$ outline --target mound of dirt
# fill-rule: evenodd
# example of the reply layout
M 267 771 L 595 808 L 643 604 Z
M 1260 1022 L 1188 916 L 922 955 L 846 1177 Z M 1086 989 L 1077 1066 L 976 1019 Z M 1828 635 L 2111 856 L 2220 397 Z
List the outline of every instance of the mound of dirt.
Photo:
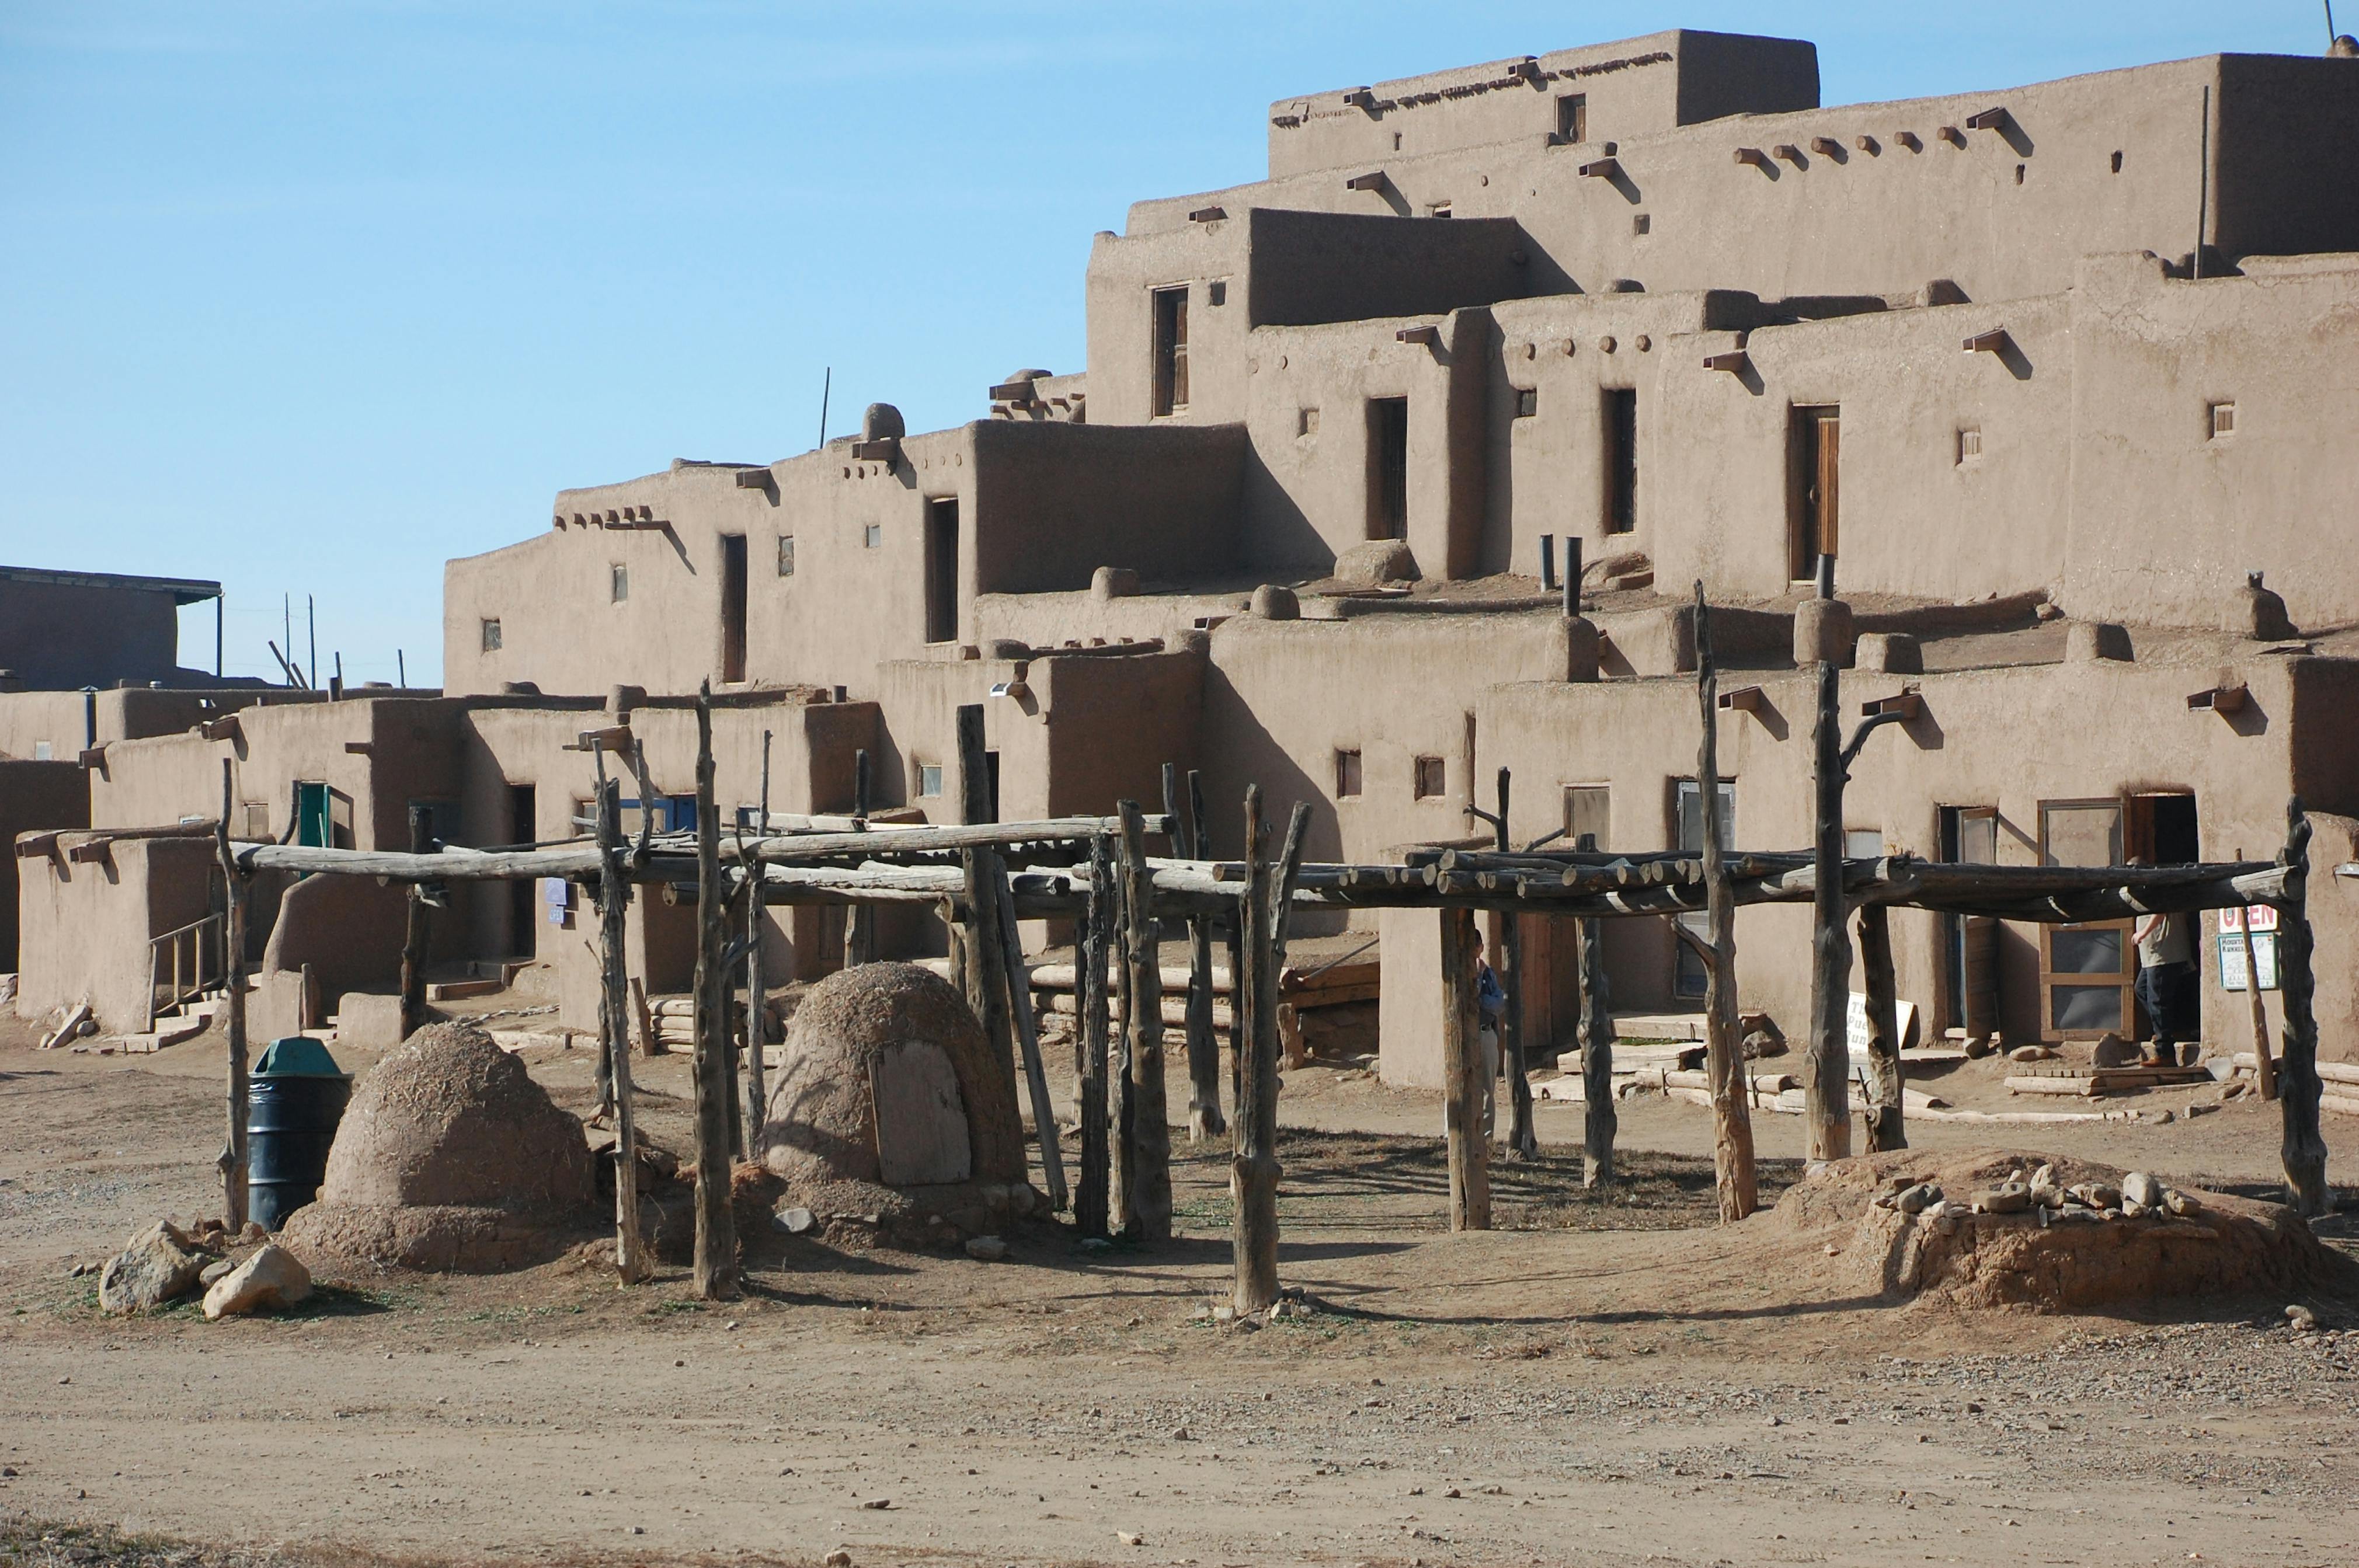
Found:
M 1777 1206 L 1777 1218 L 1790 1229 L 1843 1232 L 1839 1269 L 1860 1292 L 1961 1306 L 2075 1311 L 2142 1304 L 2162 1298 L 2261 1294 L 2279 1297 L 2341 1281 L 2350 1268 L 2318 1241 L 2305 1222 L 2283 1206 L 2156 1183 L 2154 1206 L 2123 1200 L 2123 1189 L 2133 1174 L 2107 1165 L 2028 1152 L 1984 1150 L 1882 1153 L 1833 1162 L 1789 1189 Z M 2036 1190 L 2028 1180 L 2045 1166 L 2049 1176 Z
M 311 1252 L 437 1271 L 486 1271 L 528 1265 L 561 1251 L 593 1204 L 592 1156 L 578 1119 L 556 1107 L 518 1061 L 471 1024 L 445 1023 L 423 1028 L 360 1082 L 336 1133 L 319 1200 L 289 1217 L 282 1233 L 290 1244 Z

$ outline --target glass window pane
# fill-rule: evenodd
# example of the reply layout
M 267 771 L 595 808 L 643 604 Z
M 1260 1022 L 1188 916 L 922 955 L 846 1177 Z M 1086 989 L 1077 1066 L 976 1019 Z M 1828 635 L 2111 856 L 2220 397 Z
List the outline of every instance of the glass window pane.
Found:
M 2050 988 L 2049 1020 L 2051 1028 L 2060 1031 L 2094 1031 L 2120 1029 L 2123 1022 L 2123 988 L 2116 986 L 2055 985 Z
M 2048 864 L 2065 866 L 2104 866 L 2122 863 L 2121 810 L 2117 805 L 2103 804 L 2094 806 L 2043 807 L 2043 822 Z
M 2051 970 L 2056 973 L 2119 975 L 2123 973 L 2123 933 L 2119 928 L 2082 930 L 2060 928 L 2051 933 Z

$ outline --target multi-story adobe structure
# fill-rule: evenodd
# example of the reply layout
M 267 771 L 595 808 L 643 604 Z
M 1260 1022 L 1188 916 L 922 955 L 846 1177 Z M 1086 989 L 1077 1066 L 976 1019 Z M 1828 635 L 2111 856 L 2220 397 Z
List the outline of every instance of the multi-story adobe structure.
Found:
M 2292 792 L 2315 814 L 2322 865 L 2351 860 L 2358 799 L 2358 518 L 2359 184 L 2323 176 L 2359 154 L 2359 61 L 2221 55 L 1962 97 L 1822 108 L 1810 44 L 1682 31 L 1277 102 L 1264 181 L 1139 203 L 1091 253 L 1085 372 L 1014 373 L 974 423 L 913 436 L 881 405 L 857 435 L 772 464 L 680 462 L 663 474 L 560 492 L 546 533 L 447 569 L 445 700 L 463 728 L 516 693 L 688 692 L 707 678 L 738 702 L 840 689 L 864 719 L 883 798 L 940 820 L 954 813 L 953 710 L 984 702 L 1004 816 L 1105 810 L 1118 795 L 1151 798 L 1164 762 L 1203 770 L 1223 850 L 1245 783 L 1314 804 L 1313 858 L 1367 860 L 1465 836 L 1496 765 L 1513 769 L 1517 841 L 1565 827 L 1621 849 L 1664 849 L 1695 831 L 1692 584 L 1704 584 L 1732 697 L 1722 743 L 1736 840 L 1794 849 L 1810 836 L 1810 698 L 1792 660 L 1792 612 L 1825 549 L 1865 632 L 1847 705 L 1914 688 L 1919 716 L 1869 745 L 1848 795 L 1854 842 L 1945 860 L 2222 859 L 2274 849 Z M 1907 914 L 1894 922 L 1901 992 L 1932 1021 L 2038 1039 L 2130 1022 L 2119 934 L 2067 941 Z M 1433 917 L 1385 915 L 1384 1068 L 1397 1081 L 1439 1080 Z M 1807 1011 L 1806 915 L 1763 907 L 1739 920 L 1745 1002 L 1794 1022 Z M 2359 1054 L 2353 884 L 2321 876 L 2313 893 L 2328 1054 Z M 1676 1008 L 1696 989 L 1668 928 L 1628 921 L 1608 939 L 1617 1007 Z M 1550 1044 L 1569 1033 L 1568 948 L 1537 918 L 1526 931 L 1532 1014 Z M 2224 1041 L 2243 1015 L 2205 945 L 2207 1031 Z M 1571 616 L 1541 579 L 1574 542 L 1590 567 Z M 844 773 L 802 758 L 812 808 L 848 805 Z M 484 792 L 549 763 L 510 750 L 476 764 Z M 724 795 L 752 798 L 743 746 L 721 768 Z M 183 740 L 158 743 L 158 768 L 186 767 Z M 484 917 L 466 939 L 497 946 L 510 928 Z

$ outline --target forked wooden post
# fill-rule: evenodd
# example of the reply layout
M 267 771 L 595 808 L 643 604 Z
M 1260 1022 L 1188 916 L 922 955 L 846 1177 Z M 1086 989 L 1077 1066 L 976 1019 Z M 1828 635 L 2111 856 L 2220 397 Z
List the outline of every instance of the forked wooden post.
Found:
M 1107 971 L 1115 904 L 1113 856 L 1102 836 L 1090 841 L 1091 890 L 1083 918 L 1083 933 L 1077 955 L 1081 962 L 1078 1001 L 1081 1026 L 1078 1077 L 1080 1164 L 1074 1211 L 1077 1228 L 1085 1238 L 1109 1236 L 1109 1160 L 1107 1089 L 1109 1008 Z
M 1865 1119 L 1866 1144 L 1872 1153 L 1907 1148 L 1904 1099 L 1904 1066 L 1900 1056 L 1897 991 L 1886 905 L 1869 902 L 1858 907 L 1857 935 L 1865 999 L 1868 1104 Z
M 705 1300 L 733 1298 L 738 1293 L 729 1135 L 734 1085 L 728 1076 L 729 987 L 725 960 L 725 894 L 721 882 L 718 828 L 714 795 L 710 680 L 701 684 L 698 700 L 697 819 L 699 940 L 694 977 L 696 1161 L 697 1173 L 694 1251 L 694 1290 Z
M 1442 1051 L 1450 1193 L 1450 1227 L 1453 1231 L 1490 1228 L 1489 1140 L 1482 1127 L 1482 1061 L 1478 1036 L 1479 1012 L 1473 912 L 1467 908 L 1446 908 L 1440 912 L 1440 957 L 1443 1002 Z
M 616 1138 L 615 1185 L 616 1270 L 622 1284 L 640 1282 L 653 1271 L 640 1231 L 635 1100 L 629 1044 L 630 1017 L 626 991 L 626 911 L 630 892 L 623 849 L 619 780 L 601 780 L 596 828 L 602 865 L 597 894 L 600 920 L 602 1057 L 611 1083 Z
M 874 909 L 865 903 L 855 903 L 845 908 L 843 934 L 843 967 L 850 968 L 874 961 Z M 869 752 L 864 748 L 854 752 L 855 773 L 853 817 L 864 827 L 872 811 L 872 768 Z
M 1004 861 L 995 848 L 977 846 L 961 849 L 966 922 L 963 931 L 964 990 L 991 1045 L 995 1071 L 1002 1074 L 1006 1104 L 1020 1104 L 1013 1023 L 1010 1012 L 997 884 L 1004 880 Z M 963 818 L 969 823 L 987 823 L 995 817 L 984 740 L 984 713 L 980 703 L 960 706 L 956 717 Z
M 1852 1145 L 1849 1106 L 1848 986 L 1851 955 L 1843 881 L 1844 774 L 1840 709 L 1841 665 L 1837 659 L 1822 657 L 1815 661 L 1816 707 L 1814 724 L 1814 890 L 1810 1032 L 1803 1060 L 1808 1158 L 1815 1162 L 1848 1157 Z M 1833 555 L 1821 552 L 1818 599 L 1832 600 Z
M 1583 1079 L 1584 1137 L 1583 1151 L 1583 1183 L 1585 1187 L 1608 1187 L 1614 1181 L 1614 1143 L 1618 1127 L 1613 1073 L 1614 1025 L 1611 1011 L 1610 985 L 1603 960 L 1602 920 L 1587 918 L 1576 922 L 1579 935 L 1578 973 L 1581 1010 L 1578 1025 L 1578 1045 Z M 1594 836 L 1583 834 L 1577 844 L 1584 851 L 1596 849 Z
M 1720 1217 L 1724 1224 L 1744 1218 L 1758 1207 L 1757 1177 L 1750 1115 L 1750 1088 L 1738 1033 L 1734 930 L 1735 906 L 1722 839 L 1717 751 L 1717 676 L 1708 604 L 1701 581 L 1695 582 L 1695 633 L 1701 731 L 1697 764 L 1702 869 L 1706 892 L 1709 946 L 1706 977 L 1707 1071 L 1715 1120 L 1715 1180 Z
M 1503 912 L 1494 973 L 1503 990 L 1505 1004 L 1499 1030 L 1504 1071 L 1508 1086 L 1512 1115 L 1509 1145 L 1522 1159 L 1537 1158 L 1538 1149 L 1533 1116 L 1533 1096 L 1527 1071 L 1524 1034 L 1525 1016 L 1521 989 L 1521 927 L 1516 911 Z M 1495 814 L 1470 806 L 1467 812 L 1493 827 L 1495 851 L 1503 856 L 1512 852 L 1509 826 L 1512 772 L 1503 765 L 1496 773 L 1497 808 Z
M 2312 933 L 2306 913 L 2310 826 L 2298 795 L 2288 803 L 2288 837 L 2277 861 L 2287 869 L 2277 943 L 2283 1017 L 2282 1048 L 2278 1083 L 2283 1131 L 2281 1152 L 2290 1206 L 2304 1216 L 2322 1215 L 2332 1206 L 2326 1178 L 2327 1150 L 2320 1125 L 2321 1086 L 2316 1065 L 2318 1032 L 2313 1008 Z M 2248 970 L 2248 983 L 2258 979 Z
M 1227 1130 L 1220 1098 L 1219 1048 L 1213 1023 L 1214 999 L 1212 963 L 1212 922 L 1201 913 L 1189 918 L 1190 977 L 1185 1012 L 1185 1035 L 1190 1083 L 1189 1130 L 1191 1142 L 1219 1136 Z M 1171 823 L 1173 848 L 1180 860 L 1196 860 L 1212 858 L 1202 817 L 1200 776 L 1191 770 L 1183 794 L 1175 765 L 1167 763 L 1164 770 L 1165 812 Z M 1233 1050 L 1236 1030 L 1232 1022 Z M 1235 1016 L 1234 992 L 1232 1016 Z
M 404 945 L 401 962 L 399 1032 L 403 1040 L 425 1024 L 427 975 L 430 942 L 429 911 L 423 884 L 411 884 L 407 891 Z M 429 852 L 428 808 L 413 803 L 408 808 L 409 849 L 414 855 Z M 601 1108 L 606 1102 L 606 1090 L 602 1071 L 599 1087 Z
M 1071 1199 L 1060 1141 L 1060 1129 L 1038 1043 L 1028 970 L 1023 954 L 1012 890 L 1004 871 L 994 880 L 1004 952 L 1007 1003 L 1019 1047 L 1036 1127 L 1044 1184 L 1051 1212 L 1063 1212 L 1070 1206 Z
M 1132 1147 L 1124 1233 L 1152 1243 L 1169 1239 L 1172 1199 L 1161 1010 L 1160 958 L 1153 911 L 1152 872 L 1146 855 L 1143 815 L 1136 801 L 1118 802 L 1123 826 L 1122 851 L 1129 966 L 1128 1071 L 1131 1091 L 1129 1138 Z
M 1277 1102 L 1278 1096 L 1278 979 L 1284 970 L 1293 889 L 1299 871 L 1310 815 L 1308 802 L 1295 804 L 1285 842 L 1275 866 L 1262 863 L 1257 844 L 1249 850 L 1247 883 L 1237 906 L 1240 924 L 1250 923 L 1245 974 L 1233 976 L 1233 986 L 1250 983 L 1250 1022 L 1245 993 L 1233 991 L 1233 1029 L 1240 1053 L 1250 1052 L 1233 1153 L 1234 1246 L 1236 1278 L 1234 1304 L 1240 1314 L 1262 1312 L 1276 1301 L 1277 1291 L 1277 1192 L 1283 1170 L 1277 1155 Z M 1257 787 L 1247 793 L 1247 838 L 1257 839 L 1259 800 Z
M 224 968 L 226 983 L 227 1077 L 226 1141 L 218 1162 L 223 1177 L 225 1219 L 233 1233 L 243 1229 L 248 1219 L 248 1073 L 245 993 L 245 886 L 230 846 L 228 825 L 234 796 L 233 762 L 223 759 L 223 807 L 216 827 L 216 849 L 224 880 Z
M 1136 1087 L 1131 1074 L 1134 963 L 1128 911 L 1130 888 L 1118 838 L 1107 845 L 1112 860 L 1110 945 L 1113 1000 L 1106 1087 L 1109 1132 L 1109 1225 L 1117 1231 L 1127 1229 L 1132 1191 L 1136 1184 L 1136 1146 L 1133 1132 L 1136 1117 Z
M 745 937 L 747 1000 L 745 1102 L 745 1120 L 752 1156 L 758 1161 L 763 1155 L 761 1130 L 766 1119 L 766 978 L 763 939 L 768 914 L 760 892 L 760 872 L 757 867 L 753 872 L 756 894 L 748 900 Z M 766 728 L 763 736 L 758 831 L 766 837 L 769 830 L 770 759 L 773 732 Z

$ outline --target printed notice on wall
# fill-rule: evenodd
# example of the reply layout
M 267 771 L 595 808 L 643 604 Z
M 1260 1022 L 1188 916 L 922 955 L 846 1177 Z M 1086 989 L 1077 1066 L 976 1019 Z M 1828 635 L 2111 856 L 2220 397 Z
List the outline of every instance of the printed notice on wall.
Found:
M 2254 960 L 2264 991 L 2279 989 L 2276 949 L 2278 912 L 2274 905 L 2257 904 L 2246 908 L 2228 907 L 2216 911 L 2218 935 L 2215 943 L 2221 987 L 2223 990 L 2240 992 L 2247 989 L 2244 942 L 2237 933 L 2249 930 Z
M 1866 999 L 1864 993 L 1853 992 L 1849 995 L 1846 1015 L 1849 1053 L 1854 1059 L 1866 1059 L 1870 1033 L 1866 1011 Z M 1918 1047 L 1919 1022 L 1918 1005 L 1906 1000 L 1896 1002 L 1896 1013 L 1900 1050 Z

